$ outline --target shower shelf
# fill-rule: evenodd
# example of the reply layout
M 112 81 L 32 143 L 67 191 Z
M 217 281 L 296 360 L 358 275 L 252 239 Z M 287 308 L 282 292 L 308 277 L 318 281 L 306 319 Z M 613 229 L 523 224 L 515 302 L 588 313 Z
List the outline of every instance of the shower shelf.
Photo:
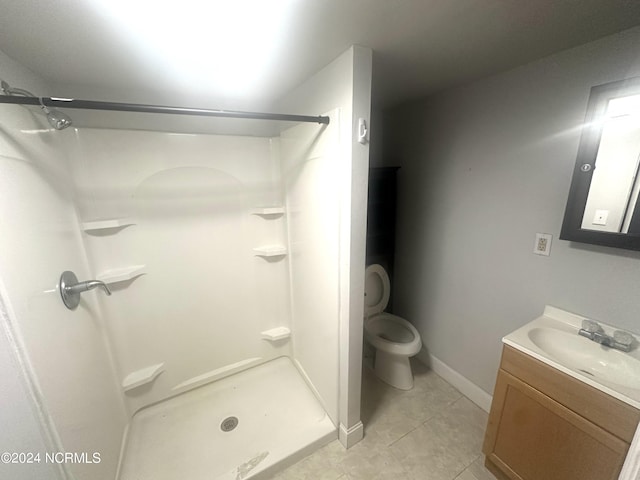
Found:
M 267 257 L 271 257 L 284 256 L 287 254 L 287 250 L 285 246 L 279 245 L 264 245 L 266 246 L 261 246 L 253 249 L 256 256 Z
M 135 371 L 130 374 L 123 380 L 122 385 L 124 391 L 130 390 L 142 385 L 152 382 L 158 375 L 164 371 L 164 362 Z
M 126 226 L 135 225 L 135 223 L 133 220 L 126 218 L 115 218 L 117 219 L 100 220 L 84 222 L 81 223 L 82 230 L 86 232 L 105 230 L 113 229 L 122 228 Z
M 276 206 L 270 207 L 257 207 L 253 209 L 251 213 L 255 215 L 264 216 L 271 216 L 282 215 L 285 211 L 284 207 Z
M 289 338 L 291 334 L 290 328 L 281 326 L 283 327 L 278 327 L 261 332 L 262 338 L 269 341 L 276 341 Z
M 134 265 L 131 266 L 115 269 L 105 271 L 98 275 L 98 279 L 108 284 L 120 282 L 133 279 L 134 278 L 145 273 L 146 265 Z

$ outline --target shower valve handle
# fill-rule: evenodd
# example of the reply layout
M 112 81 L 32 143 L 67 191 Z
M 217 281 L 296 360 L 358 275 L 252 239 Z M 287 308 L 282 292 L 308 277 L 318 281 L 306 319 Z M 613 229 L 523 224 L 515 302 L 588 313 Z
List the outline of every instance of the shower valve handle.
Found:
M 111 292 L 107 285 L 103 282 L 98 280 L 90 280 L 79 282 L 75 274 L 69 270 L 62 273 L 60 280 L 60 291 L 63 302 L 67 308 L 74 310 L 78 305 L 80 301 L 80 293 L 99 287 L 103 289 L 107 295 L 111 295 Z

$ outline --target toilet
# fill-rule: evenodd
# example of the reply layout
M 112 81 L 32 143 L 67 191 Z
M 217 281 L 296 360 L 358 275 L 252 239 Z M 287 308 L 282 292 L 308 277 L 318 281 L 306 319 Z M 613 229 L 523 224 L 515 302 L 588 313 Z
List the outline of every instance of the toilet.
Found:
M 389 385 L 402 390 L 410 390 L 413 386 L 413 378 L 409 358 L 415 355 L 420 351 L 422 344 L 419 332 L 407 320 L 392 314 L 384 312 L 389 300 L 391 287 L 389 277 L 385 269 L 380 264 L 373 264 L 366 268 L 365 277 L 365 305 L 364 334 L 365 338 L 376 350 L 375 354 L 374 371 L 377 377 Z

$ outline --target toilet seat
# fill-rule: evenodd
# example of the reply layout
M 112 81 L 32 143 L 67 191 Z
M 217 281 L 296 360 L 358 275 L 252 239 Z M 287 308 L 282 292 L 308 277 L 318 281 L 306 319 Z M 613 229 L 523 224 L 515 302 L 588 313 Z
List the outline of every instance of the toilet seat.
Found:
M 422 344 L 420 334 L 412 324 L 405 319 L 389 313 L 384 312 L 365 319 L 364 326 L 366 340 L 376 348 L 391 354 L 400 355 L 412 356 L 416 354 L 420 351 Z
M 365 271 L 365 316 L 368 317 L 377 314 L 382 313 L 387 306 L 389 301 L 391 288 L 389 276 L 384 268 L 378 264 L 374 264 L 367 267 Z

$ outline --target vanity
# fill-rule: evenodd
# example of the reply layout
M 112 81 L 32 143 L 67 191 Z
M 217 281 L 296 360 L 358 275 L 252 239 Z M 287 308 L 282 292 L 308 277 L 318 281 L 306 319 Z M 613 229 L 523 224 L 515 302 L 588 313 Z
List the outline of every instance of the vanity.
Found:
M 585 318 L 548 306 L 542 316 L 503 338 L 503 350 L 483 447 L 486 467 L 499 479 L 522 480 L 617 480 L 640 419 L 640 354 L 636 339 L 629 353 L 606 347 L 580 335 Z M 615 329 L 601 323 L 602 335 L 612 338 Z

